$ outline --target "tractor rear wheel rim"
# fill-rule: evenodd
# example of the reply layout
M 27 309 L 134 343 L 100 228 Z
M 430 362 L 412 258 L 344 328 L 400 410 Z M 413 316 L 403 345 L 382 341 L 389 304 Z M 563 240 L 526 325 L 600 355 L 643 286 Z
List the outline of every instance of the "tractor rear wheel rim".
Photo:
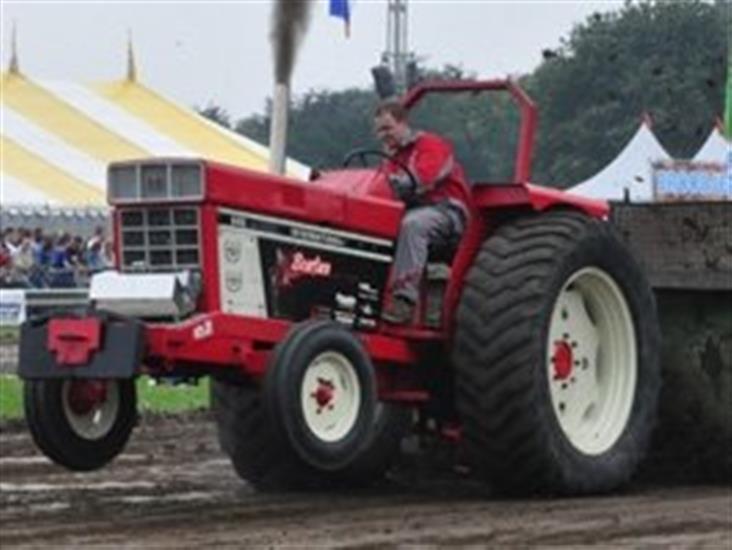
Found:
M 550 322 L 546 357 L 547 373 L 553 409 L 561 429 L 575 448 L 586 455 L 600 455 L 612 447 L 621 436 L 630 417 L 636 390 L 638 362 L 634 323 L 627 301 L 621 289 L 609 274 L 595 266 L 578 270 L 567 279 L 555 302 Z
M 82 439 L 91 440 L 97 440 L 106 436 L 115 424 L 120 410 L 120 397 L 119 384 L 113 380 L 65 380 L 62 387 L 62 403 L 65 416 L 72 431 Z M 91 391 L 86 391 L 89 384 L 104 384 L 103 391 L 99 391 L 95 388 Z M 94 400 L 90 400 L 88 393 L 99 396 Z M 88 394 L 80 403 L 79 395 Z
M 301 405 L 305 422 L 312 434 L 322 441 L 331 443 L 346 437 L 356 424 L 361 404 L 361 387 L 357 373 L 351 361 L 341 353 L 329 351 L 317 355 L 306 368 L 301 388 Z

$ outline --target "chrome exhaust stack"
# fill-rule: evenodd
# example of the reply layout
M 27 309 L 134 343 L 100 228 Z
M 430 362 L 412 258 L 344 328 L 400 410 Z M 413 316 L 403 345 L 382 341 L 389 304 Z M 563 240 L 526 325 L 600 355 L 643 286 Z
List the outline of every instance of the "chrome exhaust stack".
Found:
M 290 93 L 289 86 L 279 81 L 275 86 L 272 107 L 272 111 L 270 131 L 270 147 L 269 168 L 270 172 L 281 175 L 285 174 L 286 160 L 286 149 L 288 122 L 289 100 Z

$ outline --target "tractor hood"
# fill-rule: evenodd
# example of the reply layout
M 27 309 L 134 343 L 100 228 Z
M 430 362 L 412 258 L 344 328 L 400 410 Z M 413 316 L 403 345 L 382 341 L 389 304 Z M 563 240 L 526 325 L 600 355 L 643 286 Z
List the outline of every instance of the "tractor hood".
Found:
M 317 186 L 318 188 L 331 190 L 338 193 L 344 193 L 350 196 L 375 197 L 387 200 L 393 200 L 393 195 L 383 171 L 372 169 L 350 169 L 324 172 L 318 175 L 311 181 L 311 185 Z
M 381 237 L 394 238 L 397 234 L 404 207 L 402 203 L 394 200 L 383 171 L 364 169 L 351 169 L 324 172 L 310 182 L 205 161 L 204 202 L 222 206 L 312 223 Z

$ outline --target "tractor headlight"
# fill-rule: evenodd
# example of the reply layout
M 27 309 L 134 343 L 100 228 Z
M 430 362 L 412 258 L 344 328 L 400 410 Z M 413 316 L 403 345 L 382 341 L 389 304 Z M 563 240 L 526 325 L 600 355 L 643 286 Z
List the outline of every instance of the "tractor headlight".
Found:
M 127 166 L 114 166 L 110 167 L 108 175 L 108 192 L 110 200 L 116 199 L 119 200 L 125 200 L 127 199 L 134 200 L 139 196 L 139 192 L 137 182 L 137 167 L 132 165 Z
M 204 174 L 203 165 L 197 161 L 142 161 L 138 162 L 124 162 L 111 164 L 108 171 L 108 198 L 110 203 L 130 203 L 201 200 L 204 194 Z
M 168 166 L 161 164 L 157 165 L 145 165 L 141 166 L 141 197 L 143 200 L 148 199 L 165 199 L 170 197 L 168 171 Z
M 171 169 L 171 188 L 172 196 L 177 198 L 195 196 L 202 196 L 203 192 L 202 185 L 203 179 L 201 165 L 173 165 Z

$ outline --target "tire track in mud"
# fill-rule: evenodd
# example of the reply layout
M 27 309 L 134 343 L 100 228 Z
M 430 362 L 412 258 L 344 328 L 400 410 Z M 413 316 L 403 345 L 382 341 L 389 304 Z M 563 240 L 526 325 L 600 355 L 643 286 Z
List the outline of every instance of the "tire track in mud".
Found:
M 272 500 L 255 498 L 252 502 L 208 502 L 203 510 L 201 506 L 182 506 L 160 511 L 149 517 L 136 517 L 135 513 L 116 519 L 111 526 L 106 517 L 65 527 L 37 525 L 33 537 L 28 542 L 37 543 L 41 540 L 61 541 L 68 547 L 109 544 L 119 547 L 153 547 L 167 548 L 211 546 L 261 546 L 294 545 L 311 547 L 358 548 L 416 544 L 575 545 L 639 545 L 652 543 L 681 547 L 699 544 L 720 548 L 729 546 L 729 518 L 711 515 L 705 510 L 709 506 L 719 506 L 722 511 L 728 498 L 713 497 L 691 498 L 692 506 L 702 505 L 700 512 L 688 511 L 688 502 L 678 502 L 676 506 L 664 506 L 668 495 L 654 495 L 638 499 L 633 509 L 618 513 L 618 499 L 602 499 L 591 514 L 575 501 L 539 506 L 516 502 L 483 503 L 459 501 L 447 504 L 443 501 L 419 502 L 415 495 L 387 500 L 381 496 L 334 500 L 300 497 Z
M 1 548 L 32 547 L 76 548 L 105 546 L 112 548 L 266 547 L 279 546 L 350 548 L 386 548 L 412 545 L 573 546 L 636 547 L 640 546 L 732 548 L 732 495 L 729 487 L 687 487 L 635 485 L 625 494 L 611 497 L 573 499 L 501 500 L 487 496 L 485 488 L 449 472 L 407 471 L 369 490 L 345 494 L 258 494 L 237 478 L 227 460 L 219 453 L 214 427 L 206 415 L 144 421 L 135 433 L 126 452 L 108 468 L 88 474 L 70 473 L 39 456 L 26 433 L 18 428 L 0 431 L 0 544 Z

